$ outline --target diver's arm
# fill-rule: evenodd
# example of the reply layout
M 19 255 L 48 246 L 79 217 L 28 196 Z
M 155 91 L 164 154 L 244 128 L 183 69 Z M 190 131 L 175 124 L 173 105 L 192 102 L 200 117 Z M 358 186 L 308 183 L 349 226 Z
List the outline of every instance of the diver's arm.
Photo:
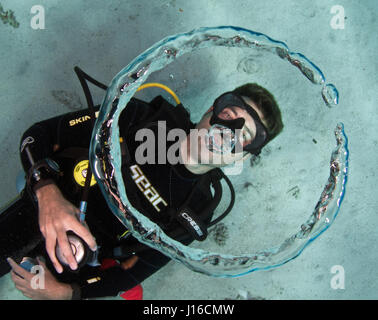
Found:
M 20 155 L 23 168 L 26 173 L 28 173 L 33 164 L 31 160 L 36 163 L 46 158 L 51 158 L 55 153 L 68 147 L 76 147 L 89 148 L 92 131 L 89 110 L 81 110 L 76 112 L 72 112 L 36 123 L 24 132 L 20 144 Z M 94 110 L 98 110 L 97 106 Z
M 38 199 L 39 221 L 40 229 L 46 240 L 46 249 L 58 273 L 64 270 L 56 258 L 55 253 L 55 246 L 58 242 L 66 258 L 72 269 L 77 269 L 77 263 L 73 256 L 67 238 L 66 231 L 72 230 L 84 239 L 93 250 L 96 245 L 94 239 L 89 232 L 77 219 L 75 215 L 80 210 L 66 200 L 55 183 L 54 176 L 44 175 L 43 179 L 33 185 L 33 191 Z M 87 117 L 89 113 L 87 109 L 72 113 L 70 113 L 37 123 L 30 127 L 24 134 L 21 140 L 20 153 L 22 164 L 26 173 L 30 176 L 32 166 L 47 158 L 53 157 L 54 153 L 61 149 L 72 146 L 81 147 L 88 147 L 91 134 L 91 127 L 90 122 Z
M 76 111 L 36 123 L 26 130 L 22 137 L 20 144 L 20 155 L 23 168 L 27 174 L 32 165 L 29 155 L 31 155 L 35 163 L 47 158 L 51 158 L 55 153 L 70 147 L 76 147 L 89 148 L 92 132 L 92 124 L 90 119 L 91 115 L 88 109 Z M 122 125 L 120 126 L 121 136 L 123 136 L 124 131 L 127 131 L 128 127 L 142 121 L 150 114 L 152 110 L 150 105 L 140 100 L 132 98 L 127 108 L 121 113 L 119 121 Z M 95 109 L 96 114 L 100 107 L 96 105 Z
M 94 238 L 88 229 L 78 221 L 77 214 L 79 214 L 80 210 L 64 198 L 58 187 L 54 183 L 40 188 L 35 192 L 38 199 L 39 220 L 39 224 L 41 232 L 45 238 L 46 246 L 46 250 L 57 272 L 61 273 L 64 270 L 55 255 L 55 249 L 57 242 L 59 245 L 63 255 L 69 263 L 71 269 L 73 270 L 77 269 L 77 264 L 72 252 L 71 248 L 68 242 L 66 232 L 70 230 L 82 238 L 94 252 L 96 249 L 96 243 Z
M 139 284 L 159 270 L 168 263 L 171 259 L 158 251 L 153 249 L 143 251 L 141 254 L 138 254 L 138 259 L 134 266 L 126 270 L 120 265 L 114 266 L 104 270 L 96 270 L 85 278 L 81 279 L 80 283 L 72 285 L 73 287 L 80 288 L 76 294 L 80 295 L 80 299 L 83 299 L 110 296 L 115 296 L 121 292 L 129 290 Z
M 16 288 L 22 292 L 25 296 L 30 298 L 34 300 L 69 300 L 74 298 L 74 289 L 71 285 L 57 281 L 57 280 L 42 261 L 38 260 L 38 264 L 41 269 L 44 270 L 43 275 L 43 279 L 44 287 L 36 286 L 38 287 L 33 286 L 33 277 L 35 277 L 35 273 L 25 270 L 12 259 L 11 258 L 7 259 L 7 260 L 10 265 L 12 269 L 11 274 L 11 278 L 14 283 Z
M 145 280 L 166 265 L 171 259 L 157 250 L 151 248 L 138 252 L 130 258 L 126 264 L 122 263 L 104 270 L 100 270 L 97 268 L 93 268 L 93 272 L 81 279 L 80 283 L 70 284 L 74 289 L 74 296 L 78 299 L 83 299 L 110 296 L 114 296 L 123 291 L 126 291 L 131 289 Z M 194 240 L 189 236 L 186 240 L 181 240 L 183 244 L 188 245 Z

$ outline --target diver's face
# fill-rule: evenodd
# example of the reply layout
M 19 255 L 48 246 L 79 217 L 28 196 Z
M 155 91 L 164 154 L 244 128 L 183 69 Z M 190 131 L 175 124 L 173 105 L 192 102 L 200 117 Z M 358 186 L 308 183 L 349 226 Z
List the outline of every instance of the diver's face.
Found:
M 239 136 L 239 141 L 242 146 L 248 145 L 256 137 L 256 126 L 254 120 L 248 112 L 242 108 L 237 106 L 224 108 L 218 117 L 224 120 L 233 120 L 239 118 L 245 118 L 245 123 Z M 199 163 L 220 163 L 221 166 L 230 164 L 241 159 L 245 156 L 245 152 L 233 153 L 222 155 L 213 153 L 207 149 L 204 135 L 199 135 L 198 140 L 198 157 Z M 197 125 L 195 129 L 207 131 L 211 128 L 210 120 L 213 113 L 213 105 L 205 114 Z M 243 97 L 244 101 L 252 108 L 256 111 L 260 118 L 263 119 L 261 112 L 253 101 L 247 97 Z

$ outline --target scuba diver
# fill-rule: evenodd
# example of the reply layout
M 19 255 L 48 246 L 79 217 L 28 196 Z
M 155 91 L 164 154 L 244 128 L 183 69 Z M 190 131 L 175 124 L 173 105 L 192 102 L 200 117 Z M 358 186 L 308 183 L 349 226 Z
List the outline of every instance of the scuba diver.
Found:
M 0 277 L 11 270 L 11 276 L 16 286 L 24 295 L 33 299 L 83 299 L 116 295 L 137 287 L 147 278 L 167 264 L 171 259 L 157 250 L 138 242 L 110 210 L 92 173 L 88 158 L 93 125 L 99 106 L 94 107 L 83 82 L 87 80 L 106 90 L 105 86 L 75 67 L 86 95 L 89 109 L 66 114 L 34 124 L 23 135 L 20 145 L 20 155 L 25 174 L 26 183 L 17 200 L 0 213 Z M 259 85 L 250 83 L 220 95 L 196 125 L 190 119 L 190 115 L 173 92 L 163 85 L 158 85 L 172 94 L 178 105 L 174 106 L 159 95 L 148 103 L 133 97 L 120 115 L 119 122 L 122 159 L 122 174 L 129 202 L 141 213 L 160 226 L 167 235 L 185 245 L 206 239 L 208 228 L 219 222 L 230 212 L 234 201 L 234 191 L 229 180 L 220 168 L 260 153 L 262 148 L 282 131 L 283 127 L 280 110 L 272 94 Z M 147 149 L 141 147 L 145 141 L 136 137 L 147 130 L 157 135 L 163 124 L 166 130 L 181 129 L 186 134 L 175 154 L 180 161 L 176 163 L 161 162 L 162 157 L 175 142 L 166 140 L 163 149 L 157 138 L 148 146 L 154 150 L 154 161 L 143 163 L 138 161 Z M 39 258 L 31 263 L 44 267 L 44 289 L 32 288 L 30 282 L 34 274 L 22 264 L 26 257 Z M 223 178 L 228 185 L 232 196 L 228 207 L 217 219 L 212 218 L 222 196 L 220 182 Z M 195 148 L 190 138 L 194 129 L 206 131 L 207 135 L 196 137 L 198 143 Z

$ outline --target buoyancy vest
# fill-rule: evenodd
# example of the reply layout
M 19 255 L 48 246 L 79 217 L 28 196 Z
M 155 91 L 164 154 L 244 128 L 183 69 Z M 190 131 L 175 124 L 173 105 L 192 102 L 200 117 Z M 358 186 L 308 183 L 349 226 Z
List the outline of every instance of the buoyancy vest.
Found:
M 169 203 L 163 215 L 155 216 L 145 210 L 140 200 L 140 194 L 133 180 L 129 169 L 133 164 L 133 157 L 130 153 L 130 149 L 126 142 L 131 140 L 137 130 L 143 128 L 152 128 L 157 125 L 159 121 L 165 121 L 167 130 L 174 128 L 182 128 L 187 134 L 195 126 L 190 120 L 189 112 L 180 104 L 174 107 L 163 98 L 160 95 L 149 103 L 153 111 L 149 117 L 147 117 L 136 125 L 128 128 L 128 134 L 123 129 L 121 134 L 124 138 L 123 155 L 123 175 L 129 200 L 135 208 L 160 226 L 167 234 L 176 239 L 188 237 L 201 241 L 205 240 L 207 236 L 207 230 L 211 223 L 213 213 L 220 201 L 222 193 L 222 189 L 220 181 L 224 176 L 223 172 L 219 169 L 213 169 L 206 173 L 201 175 L 196 175 L 192 174 L 181 164 L 171 166 L 178 177 L 182 177 L 182 184 L 189 183 L 184 178 L 192 178 L 193 182 L 190 186 L 190 191 L 185 193 L 185 197 L 180 198 L 180 204 Z M 232 190 L 232 200 L 226 214 L 229 212 L 233 204 L 233 188 Z M 176 193 L 174 196 L 181 196 L 180 190 L 175 189 Z M 161 172 L 161 179 L 170 179 Z M 159 169 L 155 166 L 152 170 L 156 171 Z M 211 191 L 211 185 L 214 190 L 214 195 Z M 150 186 L 149 180 L 146 180 Z M 181 189 L 179 185 L 177 189 Z

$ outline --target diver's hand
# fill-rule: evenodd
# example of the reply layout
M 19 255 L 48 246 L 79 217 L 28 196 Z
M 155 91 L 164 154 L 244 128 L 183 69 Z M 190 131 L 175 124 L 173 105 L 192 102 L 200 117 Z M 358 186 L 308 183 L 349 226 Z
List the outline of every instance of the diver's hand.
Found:
M 18 265 L 15 261 L 10 258 L 6 259 L 12 268 L 11 276 L 16 288 L 22 292 L 24 296 L 28 297 L 35 300 L 71 300 L 73 291 L 72 287 L 68 284 L 58 282 L 52 274 L 47 268 L 45 264 L 38 259 L 39 269 L 39 273 L 37 274 L 29 272 Z M 39 280 L 33 281 L 33 277 L 39 277 Z
M 55 249 L 57 242 L 59 245 L 62 253 L 72 270 L 77 269 L 77 262 L 73 255 L 70 244 L 69 244 L 66 232 L 71 230 L 85 241 L 91 250 L 96 251 L 96 243 L 94 238 L 86 227 L 78 220 L 76 215 L 79 214 L 80 210 L 64 198 L 58 187 L 52 183 L 37 190 L 36 194 L 38 199 L 39 215 L 39 225 L 46 242 L 46 250 L 57 272 L 60 273 L 64 270 L 55 255 Z

